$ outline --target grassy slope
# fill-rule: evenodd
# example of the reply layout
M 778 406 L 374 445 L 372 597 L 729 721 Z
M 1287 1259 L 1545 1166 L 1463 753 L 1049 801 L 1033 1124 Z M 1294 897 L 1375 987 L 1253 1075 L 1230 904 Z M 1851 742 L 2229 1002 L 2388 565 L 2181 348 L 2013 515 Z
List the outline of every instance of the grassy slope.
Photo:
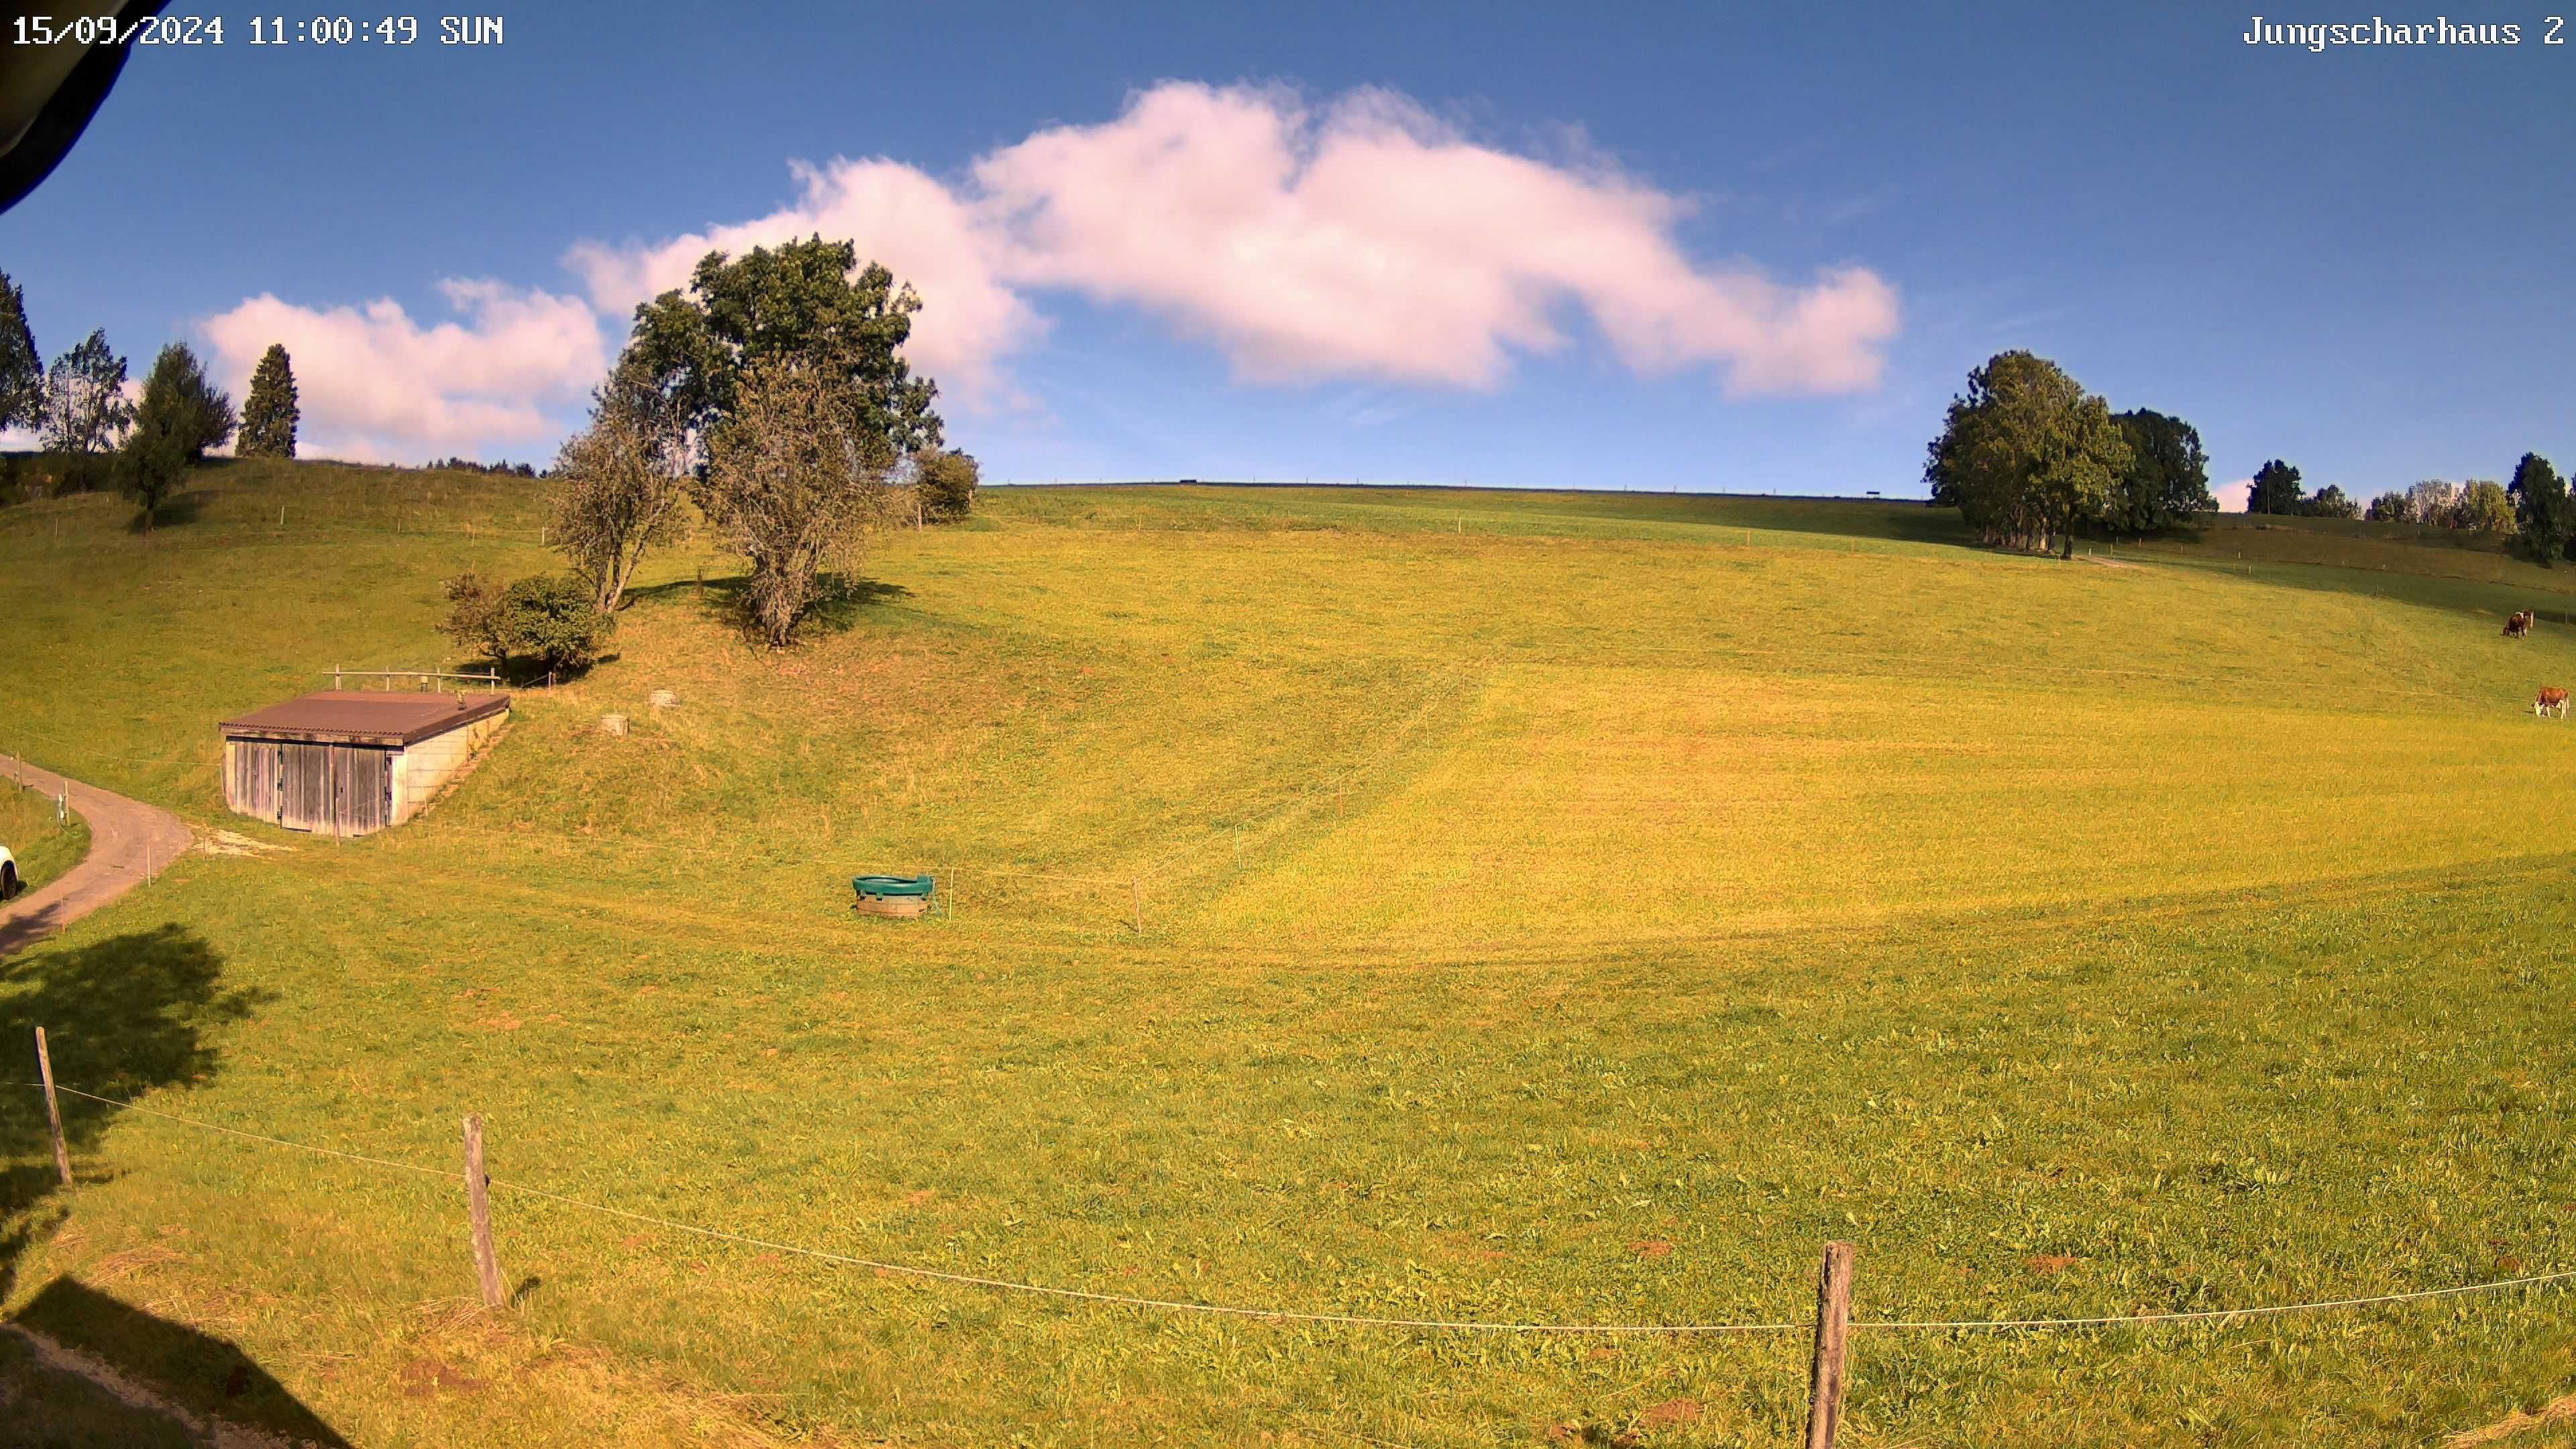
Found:
M 72 868 L 86 853 L 90 839 L 87 825 L 75 814 L 66 822 L 58 822 L 53 801 L 0 779 L 0 845 L 7 845 L 29 891 L 45 885 Z
M 1073 490 L 997 496 L 974 527 L 887 540 L 872 571 L 890 590 L 787 657 L 746 649 L 671 558 L 593 679 L 523 705 L 492 761 L 425 821 L 362 843 L 311 842 L 228 821 L 287 852 L 197 860 L 0 976 L 0 1030 L 48 1023 L 63 1076 L 256 1130 L 444 1166 L 460 1112 L 488 1115 L 498 1175 L 760 1236 L 1048 1283 L 1314 1309 L 1526 1318 L 1791 1319 L 1822 1238 L 1861 1242 L 1865 1315 L 1952 1317 L 2202 1306 L 2405 1289 L 2576 1263 L 2562 1007 L 2571 841 L 2548 801 L 2576 746 L 2520 706 L 2576 666 L 2560 631 L 2503 642 L 2494 618 L 2547 578 L 2450 579 L 2226 559 L 2223 534 L 2137 569 L 2002 558 L 1962 548 L 1924 508 L 1656 498 Z M 1423 1340 L 1066 1309 L 804 1265 L 502 1195 L 505 1268 L 531 1286 L 508 1333 L 445 1311 L 468 1287 L 449 1188 L 76 1110 L 81 1158 L 103 1174 L 57 1231 L 27 1102 L 7 1102 L 0 1137 L 22 1163 L 20 1297 L 62 1272 L 119 1285 L 234 1341 L 359 1442 L 534 1442 L 596 1430 L 652 1443 L 684 1415 L 637 1378 L 676 1374 L 709 1426 L 744 1419 L 933 1442 L 1258 1439 L 1526 1442 L 1559 1424 L 1651 1429 L 1651 1443 L 1778 1443 L 1804 1389 L 1796 1340 Z M 432 663 L 442 573 L 543 568 L 524 482 L 246 466 L 219 471 L 187 522 L 142 542 L 105 499 L 0 511 L 0 612 L 27 622 L 0 684 L 8 747 L 211 821 L 220 814 L 211 721 L 348 666 Z M 1854 1403 L 1860 1442 L 2390 1443 L 2484 1421 L 2576 1380 L 2560 1299 L 2446 1303 L 2330 1320 L 2044 1338 L 1864 1337 Z M 910 928 L 855 924 L 841 907 L 852 872 L 963 866 L 963 911 Z

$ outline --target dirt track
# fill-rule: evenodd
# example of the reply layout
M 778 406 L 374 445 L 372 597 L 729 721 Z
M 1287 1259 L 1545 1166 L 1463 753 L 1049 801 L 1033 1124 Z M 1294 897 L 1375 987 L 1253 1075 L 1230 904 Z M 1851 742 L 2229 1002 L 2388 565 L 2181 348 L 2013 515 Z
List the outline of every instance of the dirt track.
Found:
M 186 825 L 169 812 L 71 780 L 0 754 L 0 788 L 15 788 L 19 780 L 49 796 L 68 788 L 71 807 L 92 831 L 89 851 L 75 867 L 60 878 L 0 907 L 0 959 L 50 936 L 81 917 L 114 900 L 165 869 L 190 846 L 192 838 Z

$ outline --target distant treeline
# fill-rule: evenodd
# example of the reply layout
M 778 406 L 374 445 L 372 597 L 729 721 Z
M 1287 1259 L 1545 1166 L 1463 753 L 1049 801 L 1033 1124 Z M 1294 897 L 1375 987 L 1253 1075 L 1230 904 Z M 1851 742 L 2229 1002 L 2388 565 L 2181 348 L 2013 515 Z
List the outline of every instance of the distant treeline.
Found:
M 505 460 L 488 464 L 473 460 L 452 456 L 446 459 L 428 462 L 420 466 L 426 470 L 462 471 L 491 475 L 500 475 L 534 479 L 545 476 L 544 472 L 528 463 L 510 463 Z

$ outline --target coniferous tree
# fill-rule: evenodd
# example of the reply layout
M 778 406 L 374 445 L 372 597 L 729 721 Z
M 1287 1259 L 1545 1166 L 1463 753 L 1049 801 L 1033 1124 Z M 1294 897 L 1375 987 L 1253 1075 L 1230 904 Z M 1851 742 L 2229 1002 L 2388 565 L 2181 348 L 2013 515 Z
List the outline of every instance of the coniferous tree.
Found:
M 31 426 L 41 420 L 45 379 L 43 365 L 25 316 L 23 291 L 0 272 L 0 427 Z
M 270 344 L 254 370 L 242 412 L 240 432 L 236 452 L 238 456 L 292 458 L 296 455 L 296 433 L 300 415 L 289 355 L 281 344 Z

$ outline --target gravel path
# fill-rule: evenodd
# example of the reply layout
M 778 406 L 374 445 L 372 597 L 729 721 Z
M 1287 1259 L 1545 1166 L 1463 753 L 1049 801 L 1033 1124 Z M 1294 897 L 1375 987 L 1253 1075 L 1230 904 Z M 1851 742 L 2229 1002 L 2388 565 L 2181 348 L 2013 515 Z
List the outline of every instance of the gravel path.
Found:
M 0 775 L 12 784 L 21 781 L 49 796 L 68 789 L 71 807 L 89 827 L 92 839 L 88 853 L 74 868 L 50 883 L 0 907 L 0 959 L 46 938 L 158 874 L 191 845 L 192 837 L 184 822 L 168 812 L 64 777 L 0 754 Z

